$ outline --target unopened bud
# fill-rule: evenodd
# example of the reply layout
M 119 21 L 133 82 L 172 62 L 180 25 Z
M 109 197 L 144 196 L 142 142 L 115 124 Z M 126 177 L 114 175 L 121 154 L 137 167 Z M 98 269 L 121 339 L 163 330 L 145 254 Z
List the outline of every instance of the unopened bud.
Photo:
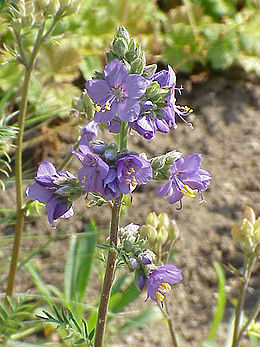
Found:
M 46 12 L 47 15 L 51 15 L 52 16 L 57 15 L 55 14 L 59 11 L 60 5 L 59 0 L 51 0 L 49 3 L 48 7 L 47 7 L 45 12 Z
M 168 228 L 168 240 L 172 241 L 173 242 L 177 240 L 179 236 L 180 232 L 179 233 L 179 229 L 175 220 L 171 220 L 170 224 Z
M 35 2 L 35 6 L 38 11 L 40 11 L 44 10 L 49 6 L 50 0 L 38 0 Z
M 113 42 L 113 48 L 114 52 L 118 57 L 123 58 L 125 55 L 128 49 L 128 46 L 126 40 L 122 38 L 115 38 L 115 40 Z
M 163 228 L 168 229 L 170 223 L 168 215 L 165 213 L 160 213 L 158 216 L 158 228 L 165 227 Z
M 92 145 L 92 149 L 94 153 L 99 154 L 103 154 L 105 150 L 106 147 L 104 143 L 95 143 Z
M 147 88 L 146 93 L 146 97 L 149 99 L 151 99 L 158 95 L 159 91 L 160 91 L 160 87 L 158 82 L 157 81 L 153 81 Z
M 168 231 L 162 226 L 159 230 L 157 236 L 157 243 L 160 245 L 162 245 L 167 241 L 168 237 Z
M 253 209 L 249 206 L 246 206 L 245 212 L 244 215 L 247 220 L 252 224 L 254 224 L 256 220 L 255 214 Z
M 62 9 L 63 10 L 64 9 L 71 4 L 72 0 L 59 0 L 61 10 Z
M 127 59 L 130 63 L 134 61 L 135 59 L 139 57 L 140 53 L 140 49 L 138 43 L 133 39 L 131 39 L 129 44 L 128 47 L 128 52 L 126 53 L 126 57 Z
M 143 54 L 141 58 L 138 58 L 134 60 L 131 64 L 130 73 L 137 74 L 142 74 L 145 66 L 145 55 Z
M 66 10 L 66 14 L 69 15 L 76 14 L 79 10 L 81 6 L 82 0 L 72 0 L 70 4 L 67 6 Z
M 157 65 L 155 64 L 151 64 L 153 65 L 149 65 L 145 66 L 143 73 L 143 77 L 147 79 L 150 79 L 155 73 L 157 69 Z
M 133 244 L 128 240 L 124 240 L 123 245 L 124 250 L 127 252 L 132 252 L 134 248 Z
M 147 217 L 146 222 L 146 224 L 148 224 L 154 227 L 155 228 L 157 228 L 158 224 L 158 218 L 155 212 L 150 212 Z
M 126 41 L 127 45 L 130 41 L 130 36 L 128 32 L 124 26 L 119 26 L 116 31 L 115 37 L 116 36 L 118 38 L 122 38 Z
M 108 161 L 112 161 L 116 158 L 117 154 L 117 152 L 111 149 L 107 149 L 104 154 L 105 159 Z
M 152 244 L 156 241 L 157 237 L 157 232 L 156 228 L 150 225 L 143 225 L 140 229 L 141 232 L 144 233 L 144 234 L 147 238 L 150 244 Z

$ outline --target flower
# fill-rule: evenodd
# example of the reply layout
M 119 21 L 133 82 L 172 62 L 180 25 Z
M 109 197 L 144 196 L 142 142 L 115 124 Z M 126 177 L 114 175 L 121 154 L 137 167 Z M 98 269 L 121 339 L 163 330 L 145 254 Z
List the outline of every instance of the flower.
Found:
M 144 184 L 152 178 L 152 170 L 150 162 L 140 156 L 130 153 L 126 153 L 128 154 L 123 155 L 118 159 L 116 163 L 117 169 L 117 176 L 119 184 L 119 188 L 122 193 L 126 194 L 130 193 L 135 189 L 138 184 Z
M 167 264 L 150 271 L 147 278 L 146 278 L 145 282 L 147 289 L 147 295 L 146 302 L 149 297 L 154 301 L 160 301 L 162 304 L 165 298 L 165 294 L 172 289 L 172 285 L 176 284 L 182 280 L 181 270 L 171 264 Z M 139 284 L 143 284 L 143 283 L 139 278 Z
M 30 199 L 39 201 L 46 204 L 48 216 L 49 223 L 54 227 L 54 220 L 61 218 L 68 218 L 73 216 L 74 212 L 72 207 L 72 203 L 65 198 L 60 196 L 55 192 L 59 190 L 59 186 L 70 180 L 75 180 L 75 177 L 67 171 L 58 171 L 57 173 L 55 166 L 51 163 L 47 161 L 43 161 L 40 165 L 38 169 L 37 174 L 35 178 L 35 182 L 29 186 L 26 192 Z
M 184 158 L 180 158 L 173 162 L 170 172 L 169 179 L 167 183 L 160 187 L 157 191 L 159 196 L 163 196 L 170 195 L 168 200 L 171 205 L 179 201 L 182 207 L 182 201 L 183 196 L 191 197 L 195 197 L 198 191 L 203 201 L 202 191 L 206 189 L 210 182 L 211 176 L 207 171 L 200 169 L 201 161 L 201 154 L 195 153 L 190 155 L 189 155 Z
M 86 82 L 86 88 L 90 97 L 96 104 L 95 120 L 99 123 L 105 123 L 117 118 L 126 121 L 133 121 L 138 118 L 140 111 L 139 98 L 145 93 L 148 82 L 142 76 L 135 74 L 129 74 L 125 66 L 119 60 L 115 59 L 105 66 L 104 73 L 104 79 L 90 80 Z

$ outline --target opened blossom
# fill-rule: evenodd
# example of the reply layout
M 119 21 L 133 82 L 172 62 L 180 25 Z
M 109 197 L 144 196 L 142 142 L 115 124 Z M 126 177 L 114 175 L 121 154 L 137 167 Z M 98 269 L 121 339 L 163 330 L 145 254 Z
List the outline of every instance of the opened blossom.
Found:
M 202 192 L 206 189 L 210 182 L 211 177 L 208 172 L 200 168 L 201 164 L 201 154 L 196 153 L 189 155 L 184 158 L 180 158 L 173 162 L 172 167 L 170 171 L 169 179 L 167 183 L 161 186 L 157 191 L 159 196 L 169 196 L 168 201 L 171 205 L 179 201 L 182 207 L 182 198 L 185 196 L 193 198 L 198 194 L 200 195 L 202 200 L 203 200 Z
M 148 82 L 141 76 L 137 74 L 129 74 L 124 64 L 116 59 L 105 66 L 104 71 L 104 79 L 90 80 L 86 82 L 86 87 L 88 94 L 95 104 L 95 120 L 99 123 L 105 123 L 115 119 L 131 122 L 138 118 L 140 111 L 139 99 L 145 93 Z
M 35 182 L 29 186 L 26 192 L 31 200 L 37 200 L 41 202 L 46 204 L 47 211 L 49 223 L 54 227 L 54 221 L 60 218 L 68 218 L 73 216 L 74 212 L 72 207 L 72 203 L 65 198 L 61 196 L 59 196 L 58 191 L 60 186 L 65 184 L 68 181 L 77 179 L 67 171 L 57 171 L 54 165 L 47 161 L 43 161 L 40 165 L 38 169 L 37 174 L 35 178 Z
M 181 281 L 182 279 L 181 269 L 180 269 L 175 266 L 171 264 L 167 264 L 156 268 L 150 271 L 147 277 L 145 279 L 141 272 L 139 274 L 137 277 L 136 283 L 140 290 L 144 290 L 143 289 L 145 285 L 147 289 L 147 295 L 146 302 L 150 297 L 154 302 L 158 301 L 163 304 L 164 298 L 165 300 L 166 293 L 172 289 L 172 286 Z

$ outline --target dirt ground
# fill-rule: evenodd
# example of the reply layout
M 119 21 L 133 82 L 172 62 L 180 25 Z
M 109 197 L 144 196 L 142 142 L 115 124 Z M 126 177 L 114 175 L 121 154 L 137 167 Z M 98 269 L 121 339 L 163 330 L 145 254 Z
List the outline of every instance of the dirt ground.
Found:
M 130 148 L 144 151 L 150 157 L 175 149 L 185 154 L 196 152 L 203 153 L 202 167 L 212 174 L 212 183 L 204 195 L 206 202 L 201 204 L 194 200 L 184 199 L 183 209 L 179 211 L 165 200 L 156 196 L 154 190 L 158 185 L 157 181 L 143 187 L 135 193 L 134 204 L 125 218 L 124 223 L 144 224 L 147 214 L 151 211 L 168 213 L 170 217 L 176 219 L 183 237 L 178 247 L 179 251 L 175 259 L 175 265 L 183 269 L 183 280 L 169 295 L 170 309 L 180 341 L 180 346 L 200 346 L 202 341 L 207 339 L 216 301 L 217 283 L 213 262 L 226 264 L 230 263 L 239 268 L 242 264 L 242 254 L 231 238 L 231 224 L 235 221 L 241 223 L 244 207 L 249 204 L 260 216 L 260 124 L 259 104 L 260 88 L 255 81 L 240 79 L 231 74 L 228 76 L 214 75 L 202 83 L 193 83 L 189 80 L 177 81 L 185 87 L 183 95 L 178 98 L 178 103 L 190 105 L 195 111 L 190 120 L 194 126 L 194 130 L 189 129 L 185 124 L 178 122 L 178 129 L 167 135 L 158 133 L 153 140 L 147 141 L 137 135 L 130 137 Z M 171 344 L 167 328 L 162 322 L 156 322 L 144 328 L 119 336 L 113 336 L 110 341 L 111 346 L 171 347 Z M 48 283 L 62 286 L 65 254 L 68 246 L 68 235 L 49 246 L 47 251 L 37 258 L 41 274 Z M 104 229 L 109 224 L 109 213 L 106 209 L 94 208 L 86 211 L 83 200 L 75 205 L 75 217 L 70 220 L 60 222 L 56 232 L 72 233 L 81 231 L 84 223 L 91 217 L 96 218 L 99 229 Z M 23 250 L 31 250 L 46 241 L 46 236 L 54 233 L 48 225 L 46 215 L 34 221 L 33 234 L 38 236 L 23 243 Z M 253 299 L 260 295 L 260 284 L 256 268 L 249 293 L 248 306 L 252 305 Z M 234 310 L 228 299 L 224 323 L 219 334 L 219 346 L 224 346 L 224 339 L 227 325 Z M 32 284 L 25 272 L 19 271 L 17 281 L 17 291 L 32 290 Z M 228 298 L 234 297 L 238 290 L 238 282 L 230 272 L 226 270 Z M 145 308 L 153 303 L 144 303 L 145 294 L 129 309 Z M 11 201 L 10 196 L 14 197 L 14 193 L 10 188 L 10 195 L 0 197 L 1 206 Z M 101 284 L 94 280 L 91 288 L 92 294 L 96 296 Z M 8 235 L 12 230 L 8 227 L 1 231 Z M 31 233 L 31 227 L 27 223 L 25 232 Z M 245 346 L 249 346 L 249 342 L 245 341 Z

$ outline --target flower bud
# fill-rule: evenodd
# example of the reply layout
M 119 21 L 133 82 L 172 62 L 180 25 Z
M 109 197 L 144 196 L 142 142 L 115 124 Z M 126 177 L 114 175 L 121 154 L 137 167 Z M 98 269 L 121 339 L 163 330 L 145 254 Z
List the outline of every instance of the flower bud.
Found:
M 242 249 L 244 253 L 249 253 L 254 252 L 256 244 L 252 238 L 254 229 L 252 224 L 246 219 L 243 219 L 243 224 L 241 228 L 236 224 L 232 224 L 232 235 L 235 241 L 237 241 Z
M 141 226 L 140 230 L 143 234 L 144 233 L 148 240 L 150 244 L 152 244 L 156 241 L 157 237 L 157 232 L 156 228 L 150 225 L 144 225 L 142 226 Z
M 145 57 L 144 53 L 143 53 L 141 58 L 138 58 L 134 60 L 131 64 L 130 73 L 137 74 L 142 74 L 145 66 Z
M 45 15 L 49 15 L 53 16 L 57 14 L 56 13 L 59 11 L 60 5 L 59 0 L 51 0 L 49 3 L 48 8 L 47 6 L 45 13 L 47 14 Z
M 127 252 L 132 252 L 134 250 L 134 246 L 133 245 L 129 240 L 125 239 L 123 243 L 123 249 Z
M 40 11 L 44 10 L 49 6 L 50 0 L 38 0 L 35 2 L 35 6 L 38 11 Z
M 118 59 L 117 55 L 112 52 L 113 51 L 109 51 L 107 52 L 106 53 L 106 62 L 107 64 L 116 59 Z
M 160 87 L 158 82 L 157 81 L 153 81 L 147 88 L 146 90 L 146 94 L 145 94 L 148 99 L 151 99 L 158 95 L 159 91 L 160 91 Z
M 165 229 L 169 229 L 168 228 L 170 224 L 169 218 L 167 214 L 165 213 L 160 213 L 158 216 L 158 228 L 164 227 Z
M 168 228 L 168 240 L 174 242 L 178 239 L 179 235 L 180 234 L 179 229 L 175 220 L 171 220 L 170 224 Z
M 59 0 L 61 10 L 62 9 L 63 10 L 64 9 L 71 4 L 72 0 Z
M 154 227 L 155 228 L 157 228 L 158 224 L 158 220 L 157 216 L 155 212 L 150 212 L 147 217 L 146 222 L 147 225 L 150 225 Z
M 168 232 L 163 226 L 161 227 L 160 228 L 157 235 L 157 243 L 160 245 L 162 245 L 167 241 L 168 237 Z
M 128 46 L 126 40 L 122 38 L 115 38 L 113 42 L 113 48 L 114 52 L 118 57 L 123 58 L 125 55 L 128 49 Z
M 157 65 L 156 64 L 152 64 L 152 65 L 145 66 L 143 73 L 143 77 L 147 79 L 150 79 L 155 73 L 157 69 Z
M 140 49 L 138 43 L 133 39 L 131 39 L 129 44 L 128 47 L 128 52 L 126 53 L 126 57 L 127 59 L 130 63 L 134 61 L 135 59 L 139 57 L 140 53 Z
M 254 224 L 256 220 L 256 219 L 254 211 L 250 206 L 246 206 L 245 213 L 244 215 L 247 220 L 252 224 Z
M 128 32 L 124 26 L 119 26 L 116 31 L 115 37 L 120 38 L 122 38 L 126 41 L 127 45 L 130 41 L 130 36 Z
M 92 145 L 92 149 L 95 154 L 103 154 L 105 150 L 106 147 L 104 143 L 95 143 Z
M 66 12 L 66 14 L 69 15 L 76 14 L 79 10 L 81 6 L 82 0 L 71 0 L 71 2 L 68 7 L 67 5 Z
M 113 161 L 116 157 L 117 156 L 117 152 L 111 149 L 107 149 L 104 153 L 105 160 L 109 161 Z
M 130 258 L 130 261 L 129 261 L 132 268 L 135 270 L 139 267 L 139 263 L 135 257 Z
M 138 256 L 138 257 L 143 265 L 147 265 L 152 264 L 154 259 L 155 259 L 155 255 L 152 251 L 148 250 L 145 251 Z

